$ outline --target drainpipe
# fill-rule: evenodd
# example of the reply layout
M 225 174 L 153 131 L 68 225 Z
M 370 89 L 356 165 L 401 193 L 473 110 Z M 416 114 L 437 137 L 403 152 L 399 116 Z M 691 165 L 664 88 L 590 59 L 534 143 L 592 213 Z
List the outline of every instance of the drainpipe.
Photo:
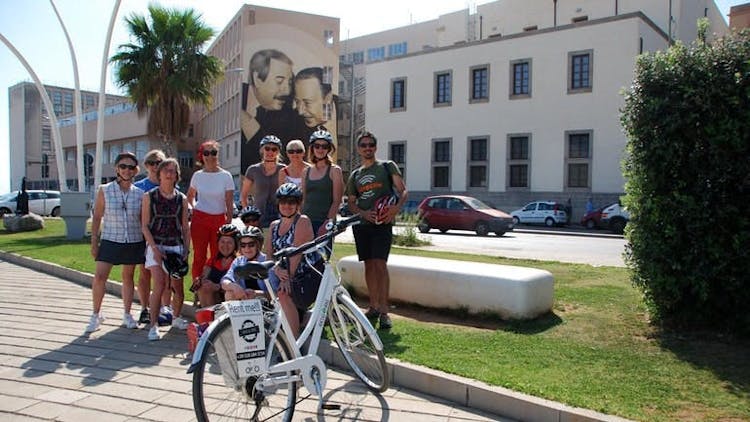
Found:
M 553 0 L 553 27 L 556 27 L 557 25 L 557 0 Z
M 668 5 L 669 5 L 668 22 L 668 41 L 669 45 L 673 45 L 672 38 L 672 0 L 669 0 Z
M 479 19 L 479 40 L 482 40 L 483 38 L 483 18 L 480 14 Z

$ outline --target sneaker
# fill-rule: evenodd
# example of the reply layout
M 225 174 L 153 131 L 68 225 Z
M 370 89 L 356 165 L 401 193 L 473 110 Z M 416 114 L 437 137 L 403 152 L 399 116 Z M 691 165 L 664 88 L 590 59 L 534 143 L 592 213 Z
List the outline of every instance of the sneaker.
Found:
M 188 327 L 190 323 L 185 319 L 181 317 L 180 318 L 176 318 L 173 322 L 173 326 L 181 330 L 186 330 Z
M 380 315 L 379 311 L 373 308 L 369 308 L 365 313 L 365 315 L 367 319 L 372 321 L 377 320 Z
M 124 313 L 123 317 L 122 326 L 127 328 L 130 329 L 134 329 L 138 328 L 138 324 L 133 318 L 130 313 Z
M 140 313 L 139 320 L 137 321 L 141 324 L 146 324 L 146 325 L 150 324 L 150 316 L 149 311 L 147 308 L 143 308 Z
M 392 322 L 390 318 L 387 314 L 381 314 L 379 318 L 379 329 L 386 330 L 390 330 L 392 327 Z
M 156 325 L 155 325 L 150 328 L 148 335 L 148 340 L 151 341 L 157 341 L 161 338 L 160 334 Z
M 97 313 L 93 313 L 90 318 L 90 321 L 85 330 L 86 333 L 90 333 L 99 330 L 100 328 L 101 323 L 104 319 L 101 315 Z

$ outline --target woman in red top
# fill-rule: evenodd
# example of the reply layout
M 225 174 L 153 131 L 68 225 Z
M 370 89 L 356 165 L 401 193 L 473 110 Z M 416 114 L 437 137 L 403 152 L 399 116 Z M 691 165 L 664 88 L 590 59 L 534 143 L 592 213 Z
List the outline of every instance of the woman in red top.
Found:
M 239 230 L 234 224 L 224 224 L 219 229 L 217 233 L 218 239 L 218 252 L 206 262 L 202 274 L 194 281 L 191 290 L 197 293 L 201 307 L 212 306 L 224 301 L 224 294 L 220 284 L 221 279 L 230 267 L 236 256 L 238 249 L 238 240 Z

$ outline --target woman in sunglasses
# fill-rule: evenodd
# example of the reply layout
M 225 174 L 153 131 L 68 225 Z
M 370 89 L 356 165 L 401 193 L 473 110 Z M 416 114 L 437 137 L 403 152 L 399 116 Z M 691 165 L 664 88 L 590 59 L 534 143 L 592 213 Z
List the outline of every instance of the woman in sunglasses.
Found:
M 189 204 L 193 210 L 191 224 L 191 233 L 193 248 L 193 259 L 191 268 L 193 283 L 200 277 L 208 257 L 209 248 L 211 257 L 218 253 L 218 244 L 216 234 L 221 226 L 232 222 L 234 205 L 233 204 L 234 182 L 231 174 L 219 166 L 219 143 L 214 140 L 209 140 L 202 143 L 199 148 L 197 159 L 202 168 L 193 174 L 187 196 Z
M 95 274 L 92 288 L 93 312 L 85 331 L 89 333 L 98 330 L 104 317 L 101 313 L 101 307 L 105 291 L 105 284 L 113 265 L 123 265 L 122 276 L 122 294 L 124 310 L 122 325 L 128 328 L 137 328 L 137 324 L 130 313 L 134 292 L 134 273 L 135 265 L 144 263 L 145 242 L 141 229 L 141 206 L 144 192 L 133 185 L 133 178 L 139 172 L 138 161 L 135 155 L 129 152 L 124 152 L 116 156 L 115 163 L 116 179 L 109 183 L 100 185 L 96 193 L 91 230 L 91 254 L 96 262 Z
M 302 213 L 308 216 L 312 222 L 313 230 L 316 236 L 324 233 L 326 222 L 335 222 L 344 191 L 344 185 L 342 169 L 338 165 L 334 164 L 331 155 L 336 150 L 331 133 L 326 130 L 317 130 L 309 137 L 309 147 L 308 160 L 312 163 L 312 167 L 305 171 L 301 185 L 303 197 Z
M 279 178 L 278 185 L 280 186 L 285 183 L 293 183 L 298 186 L 301 185 L 304 172 L 311 166 L 305 160 L 305 147 L 301 140 L 294 139 L 288 142 L 286 149 L 286 154 L 288 158 L 289 164 L 284 168 L 279 171 Z
M 160 163 L 166 159 L 166 156 L 162 150 L 155 149 L 148 152 L 144 158 L 144 162 L 147 172 L 147 177 L 140 180 L 133 184 L 145 192 L 147 192 L 159 186 L 159 182 L 157 172 L 157 168 Z M 137 265 L 139 270 L 138 293 L 142 309 L 137 323 L 149 325 L 150 320 L 148 306 L 151 287 L 151 272 L 141 264 Z M 162 304 L 167 305 L 170 301 L 170 297 L 162 298 Z
M 261 229 L 254 226 L 250 226 L 241 229 L 238 234 L 239 241 L 238 242 L 240 254 L 233 262 L 229 269 L 221 279 L 220 285 L 225 295 L 225 300 L 238 300 L 251 299 L 264 292 L 266 288 L 265 284 L 261 280 L 240 278 L 235 275 L 235 269 L 251 261 L 264 262 L 267 256 L 261 251 L 264 243 L 264 237 Z
M 247 206 L 249 195 L 253 198 L 252 204 L 258 208 L 262 214 L 259 227 L 264 228 L 269 227 L 270 222 L 278 218 L 278 212 L 274 195 L 279 185 L 279 173 L 285 166 L 280 163 L 280 149 L 282 145 L 281 140 L 273 135 L 267 135 L 260 142 L 260 150 L 261 162 L 248 166 L 245 171 L 241 191 L 240 200 L 243 208 Z

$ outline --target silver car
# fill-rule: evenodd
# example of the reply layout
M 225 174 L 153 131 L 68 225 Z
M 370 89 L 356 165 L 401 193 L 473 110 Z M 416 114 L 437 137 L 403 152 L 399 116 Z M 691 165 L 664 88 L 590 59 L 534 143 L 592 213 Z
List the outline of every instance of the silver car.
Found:
M 537 201 L 526 204 L 523 208 L 510 212 L 513 219 L 514 225 L 523 224 L 542 224 L 548 227 L 567 224 L 568 218 L 563 204 L 552 201 Z
M 29 212 L 39 215 L 50 215 L 56 217 L 60 215 L 60 192 L 48 190 L 27 190 L 28 196 Z M 0 196 L 0 216 L 9 213 L 15 213 L 17 209 L 17 199 L 19 191 L 14 191 Z

